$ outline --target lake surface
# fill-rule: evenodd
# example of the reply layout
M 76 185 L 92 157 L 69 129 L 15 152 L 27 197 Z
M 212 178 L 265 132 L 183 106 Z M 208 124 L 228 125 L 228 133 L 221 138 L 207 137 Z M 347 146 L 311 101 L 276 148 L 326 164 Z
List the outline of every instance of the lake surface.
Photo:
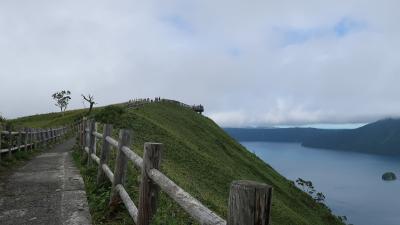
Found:
M 400 225 L 400 181 L 384 181 L 380 178 L 384 172 L 392 171 L 400 178 L 400 157 L 375 155 L 359 153 L 307 148 L 295 143 L 250 142 L 241 142 L 248 150 L 255 153 L 263 160 L 287 178 L 294 181 L 300 177 L 304 179 L 312 181 L 316 190 L 322 192 L 326 195 L 326 203 L 333 211 L 336 215 L 347 216 L 348 222 L 357 225 Z

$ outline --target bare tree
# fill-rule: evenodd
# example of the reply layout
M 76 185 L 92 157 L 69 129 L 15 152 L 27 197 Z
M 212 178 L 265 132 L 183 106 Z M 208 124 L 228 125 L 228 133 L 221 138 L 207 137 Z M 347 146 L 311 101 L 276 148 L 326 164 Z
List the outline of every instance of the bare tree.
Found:
M 82 94 L 83 99 L 89 103 L 89 110 L 88 114 L 90 114 L 93 108 L 94 104 L 96 104 L 96 102 L 94 100 L 94 96 L 89 94 L 88 94 L 87 98 L 86 96 Z
M 52 96 L 55 101 L 56 101 L 55 105 L 60 108 L 60 110 L 64 115 L 65 110 L 66 110 L 69 103 L 69 100 L 71 100 L 71 96 L 70 98 L 71 92 L 69 90 L 65 91 L 66 90 L 62 90 L 62 91 L 54 93 Z

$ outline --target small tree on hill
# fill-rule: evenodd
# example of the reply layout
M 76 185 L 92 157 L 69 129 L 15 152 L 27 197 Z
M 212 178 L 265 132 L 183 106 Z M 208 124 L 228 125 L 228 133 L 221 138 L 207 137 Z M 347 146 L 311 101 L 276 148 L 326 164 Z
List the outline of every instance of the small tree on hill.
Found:
M 90 114 L 93 108 L 94 104 L 96 104 L 96 102 L 94 100 L 94 96 L 89 94 L 88 94 L 87 98 L 86 96 L 82 94 L 83 99 L 89 103 L 89 110 L 88 115 Z
M 2 116 L 0 114 L 0 129 L 3 127 L 7 120 Z
M 296 181 L 297 186 L 301 188 L 304 192 L 308 193 L 315 201 L 319 203 L 323 203 L 324 202 L 326 197 L 325 196 L 322 192 L 317 192 L 314 187 L 311 181 L 308 181 L 301 178 L 298 178 Z
M 55 101 L 56 101 L 55 105 L 60 108 L 60 110 L 63 114 L 67 108 L 68 104 L 71 99 L 70 94 L 71 96 L 71 92 L 67 90 L 68 91 L 63 90 L 62 91 L 54 93 L 52 96 Z

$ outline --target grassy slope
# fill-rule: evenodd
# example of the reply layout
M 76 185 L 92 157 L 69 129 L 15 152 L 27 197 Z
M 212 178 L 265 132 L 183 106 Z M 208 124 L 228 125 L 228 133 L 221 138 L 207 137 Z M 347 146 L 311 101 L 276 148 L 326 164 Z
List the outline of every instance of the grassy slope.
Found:
M 192 111 L 169 103 L 149 104 L 140 109 L 130 110 L 128 114 L 124 116 L 122 126 L 134 129 L 134 150 L 142 155 L 143 143 L 152 141 L 164 143 L 165 147 L 162 165 L 162 171 L 178 184 L 224 218 L 227 213 L 226 209 L 230 183 L 234 180 L 246 179 L 258 181 L 272 185 L 274 189 L 272 215 L 273 224 L 292 224 L 316 225 L 341 224 L 335 217 L 331 215 L 328 209 L 320 204 L 316 204 L 309 196 L 299 190 L 290 182 L 280 175 L 272 168 L 247 150 L 229 136 L 211 120 Z M 57 125 L 72 121 L 77 116 L 82 115 L 82 110 L 70 111 L 62 118 L 56 114 L 40 115 L 14 120 L 17 124 L 37 127 Z M 182 215 L 182 211 L 162 194 L 160 203 L 161 207 L 158 213 L 155 224 L 160 224 L 167 219 L 176 221 L 167 224 L 188 224 L 187 215 Z M 128 189 L 137 201 L 137 178 L 128 184 Z M 171 210 L 175 216 L 171 216 Z

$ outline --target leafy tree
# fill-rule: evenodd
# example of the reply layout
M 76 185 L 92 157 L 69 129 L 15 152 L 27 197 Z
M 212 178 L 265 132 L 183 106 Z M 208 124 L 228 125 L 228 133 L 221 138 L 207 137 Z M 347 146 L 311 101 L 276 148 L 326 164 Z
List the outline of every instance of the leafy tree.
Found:
M 61 109 L 59 110 L 63 113 L 66 110 L 70 100 L 71 100 L 71 96 L 70 98 L 71 92 L 67 90 L 68 91 L 62 90 L 62 91 L 54 93 L 52 96 L 55 101 L 56 101 L 55 105 Z
M 310 195 L 315 201 L 319 203 L 323 203 L 325 200 L 325 195 L 321 192 L 317 192 L 314 187 L 312 182 L 310 181 L 305 180 L 301 178 L 296 179 L 296 183 L 302 190 Z
M 325 201 L 325 196 L 322 192 L 318 192 L 318 194 L 317 192 L 314 198 L 315 200 L 316 201 L 321 203 Z
M 96 102 L 94 100 L 94 96 L 89 94 L 86 98 L 86 96 L 82 94 L 83 99 L 88 102 L 90 106 L 89 109 L 88 115 L 90 115 L 91 112 L 93 108 L 94 104 L 96 104 Z
M 6 123 L 6 119 L 2 116 L 0 114 L 0 124 L 4 123 L 5 121 Z
M 297 185 L 305 192 L 311 195 L 313 195 L 315 192 L 315 190 L 311 181 L 308 181 L 301 178 L 298 178 L 296 181 Z

